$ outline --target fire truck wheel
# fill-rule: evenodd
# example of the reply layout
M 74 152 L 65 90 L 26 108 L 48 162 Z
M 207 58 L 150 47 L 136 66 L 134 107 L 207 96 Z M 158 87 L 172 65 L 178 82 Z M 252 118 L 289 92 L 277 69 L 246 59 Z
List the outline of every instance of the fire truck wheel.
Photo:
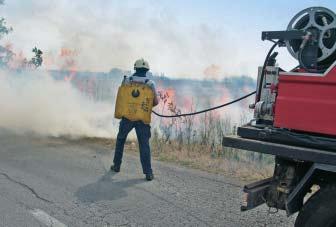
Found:
M 336 185 L 329 185 L 322 188 L 311 197 L 308 200 L 304 205 L 299 213 L 295 223 L 295 227 L 331 227 L 336 226 Z

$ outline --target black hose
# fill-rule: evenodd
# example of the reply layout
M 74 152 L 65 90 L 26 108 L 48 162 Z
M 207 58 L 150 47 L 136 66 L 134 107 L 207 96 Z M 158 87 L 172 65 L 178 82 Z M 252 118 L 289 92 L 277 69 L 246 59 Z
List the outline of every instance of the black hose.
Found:
M 257 92 L 255 91 L 252 92 L 239 98 L 224 104 L 210 108 L 195 112 L 191 113 L 180 114 L 174 115 L 162 115 L 154 111 L 151 112 L 154 113 L 154 114 L 160 117 L 171 118 L 178 117 L 189 116 L 199 114 L 210 111 L 224 107 L 232 104 L 242 100 L 250 96 L 251 96 Z
M 263 82 L 265 76 L 265 72 L 268 60 L 274 49 L 281 41 L 278 41 L 273 44 L 273 45 L 270 49 L 265 59 L 262 70 L 258 86 L 257 96 L 256 99 L 256 104 L 259 100 L 260 102 L 260 98 Z

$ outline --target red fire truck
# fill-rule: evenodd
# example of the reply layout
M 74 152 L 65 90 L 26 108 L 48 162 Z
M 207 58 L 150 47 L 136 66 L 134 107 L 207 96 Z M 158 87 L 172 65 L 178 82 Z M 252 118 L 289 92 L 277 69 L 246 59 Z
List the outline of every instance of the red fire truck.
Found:
M 317 227 L 336 226 L 336 16 L 334 12 L 324 7 L 311 7 L 303 10 L 293 17 L 285 31 L 268 31 L 262 32 L 262 40 L 268 40 L 274 43 L 266 58 L 263 66 L 259 68 L 256 97 L 255 103 L 249 106 L 254 109 L 254 119 L 248 124 L 238 128 L 236 136 L 227 136 L 223 138 L 223 146 L 275 155 L 275 164 L 274 173 L 272 177 L 245 186 L 243 203 L 241 207 L 243 212 L 265 203 L 270 207 L 285 210 L 289 216 L 299 211 L 296 221 L 295 226 L 312 226 Z M 284 71 L 276 62 L 277 52 L 273 52 L 276 47 L 285 47 L 293 57 L 298 60 L 298 66 L 290 71 Z

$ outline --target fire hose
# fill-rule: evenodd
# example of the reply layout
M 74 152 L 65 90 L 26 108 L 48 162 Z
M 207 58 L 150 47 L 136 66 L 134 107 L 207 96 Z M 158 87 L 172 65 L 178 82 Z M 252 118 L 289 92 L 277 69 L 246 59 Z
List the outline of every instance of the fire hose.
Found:
M 235 103 L 240 101 L 253 95 L 257 92 L 255 91 L 252 92 L 243 96 L 239 98 L 226 103 L 218 106 L 213 107 L 199 111 L 194 112 L 190 113 L 179 114 L 173 115 L 163 115 L 158 113 L 154 111 L 151 112 L 160 117 L 168 118 L 181 117 L 195 115 L 203 113 L 217 109 L 227 106 L 228 106 Z

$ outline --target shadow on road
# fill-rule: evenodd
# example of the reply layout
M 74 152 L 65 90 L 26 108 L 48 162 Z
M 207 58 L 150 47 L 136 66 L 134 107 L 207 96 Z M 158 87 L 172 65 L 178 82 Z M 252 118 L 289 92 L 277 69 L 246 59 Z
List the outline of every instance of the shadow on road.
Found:
M 114 181 L 112 176 L 116 174 L 108 170 L 97 182 L 86 185 L 79 188 L 75 195 L 81 202 L 88 203 L 93 203 L 98 201 L 107 200 L 113 200 L 118 199 L 122 197 L 127 196 L 127 192 L 124 190 L 127 188 L 137 184 L 144 183 L 144 179 L 133 179 L 122 181 Z

